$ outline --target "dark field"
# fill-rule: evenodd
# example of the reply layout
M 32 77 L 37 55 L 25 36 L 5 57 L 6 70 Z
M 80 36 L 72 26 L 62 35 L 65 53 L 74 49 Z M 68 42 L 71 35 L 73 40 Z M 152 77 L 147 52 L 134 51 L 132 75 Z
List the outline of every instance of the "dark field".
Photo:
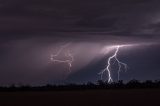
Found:
M 49 91 L 39 92 L 41 91 L 33 92 L 29 91 L 23 92 L 0 92 L 0 106 L 125 106 L 160 106 L 160 89 L 125 89 L 121 90 L 94 90 L 74 91 Z

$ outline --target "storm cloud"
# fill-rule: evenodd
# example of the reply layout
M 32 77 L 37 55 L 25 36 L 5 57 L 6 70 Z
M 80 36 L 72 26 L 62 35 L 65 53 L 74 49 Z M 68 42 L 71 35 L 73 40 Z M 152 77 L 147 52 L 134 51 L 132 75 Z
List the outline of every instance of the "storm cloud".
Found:
M 97 2 L 96 0 L 88 0 L 84 1 L 78 0 L 66 0 L 68 1 L 60 0 L 34 0 L 30 1 L 26 0 L 5 0 L 0 2 L 0 31 L 1 35 L 19 35 L 19 36 L 23 34 L 28 36 L 39 35 L 47 36 L 48 35 L 52 36 L 56 36 L 55 33 L 61 32 L 68 33 L 72 32 L 83 33 L 81 32 L 90 33 L 97 33 L 100 35 L 106 36 L 108 34 L 112 35 L 129 36 L 151 36 L 159 34 L 158 30 L 159 24 L 159 9 L 160 9 L 158 0 L 117 0 L 101 0 Z M 79 35 L 74 35 L 70 34 L 72 38 L 73 36 L 77 37 Z
M 105 66 L 106 58 L 98 54 L 105 46 L 123 44 L 157 44 L 150 46 L 152 45 L 146 47 L 142 46 L 142 49 L 138 48 L 139 52 L 135 49 L 133 51 L 134 54 L 130 53 L 131 49 L 123 54 L 127 56 L 120 55 L 120 58 L 126 60 L 133 68 L 123 80 L 128 80 L 132 78 L 136 78 L 141 80 L 148 79 L 157 79 L 158 72 L 159 68 L 157 64 L 160 59 L 158 55 L 159 51 L 159 46 L 157 46 L 160 40 L 159 34 L 160 24 L 160 13 L 159 15 L 160 7 L 159 8 L 160 0 L 85 0 L 86 1 L 78 0 L 1 0 L 0 3 L 0 71 L 0 84 L 4 85 L 16 83 L 31 84 L 44 84 L 50 82 L 55 82 L 58 80 L 81 81 L 97 80 L 97 73 Z M 68 49 L 71 49 L 75 57 L 75 61 L 72 74 L 70 74 L 66 71 L 68 67 L 67 65 L 49 64 L 50 54 L 55 53 L 59 48 L 59 47 L 67 43 L 71 43 Z M 151 76 L 147 74 L 142 77 L 138 76 L 144 73 L 150 73 L 150 69 L 153 69 L 157 71 Z M 143 64 L 149 59 L 151 61 L 145 64 L 152 66 L 148 69 L 143 65 L 140 68 L 139 64 Z M 133 57 L 140 60 L 138 66 L 133 58 Z M 141 57 L 140 53 L 145 55 L 147 51 L 148 54 Z M 150 57 L 154 54 L 153 58 Z

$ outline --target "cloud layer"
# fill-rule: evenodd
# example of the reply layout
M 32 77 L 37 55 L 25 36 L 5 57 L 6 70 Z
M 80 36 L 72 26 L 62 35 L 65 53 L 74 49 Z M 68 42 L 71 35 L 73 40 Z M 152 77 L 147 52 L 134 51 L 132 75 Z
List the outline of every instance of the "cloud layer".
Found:
M 157 43 L 160 41 L 159 32 L 160 23 L 159 6 L 160 0 L 99 0 L 101 1 L 93 0 L 84 0 L 86 1 L 78 0 L 30 0 L 1 0 L 0 3 L 0 70 L 0 84 L 8 84 L 17 83 L 42 84 L 49 81 L 53 82 L 56 80 L 69 78 L 73 80 L 77 78 L 79 80 L 95 80 L 98 71 L 102 69 L 107 57 L 99 55 L 99 51 L 104 47 L 109 45 L 126 44 L 144 44 Z M 58 50 L 58 47 L 69 42 L 72 44 L 68 49 L 72 49 L 75 56 L 75 61 L 73 69 L 75 71 L 69 75 L 66 70 L 68 65 L 62 65 L 56 64 L 56 66 L 48 63 L 49 58 L 51 54 Z M 154 57 L 149 59 L 153 62 L 147 63 L 147 66 L 158 67 L 157 62 L 159 59 L 158 55 L 160 46 L 154 45 L 154 51 L 151 50 L 152 46 L 148 46 L 151 52 L 147 51 L 141 52 L 139 53 L 145 54 L 147 53 Z M 139 60 L 140 54 L 135 53 L 139 51 L 134 50 L 135 55 L 130 56 L 124 53 L 126 55 L 131 58 L 128 61 L 124 55 L 120 57 L 132 64 L 136 67 L 136 61 L 132 57 L 137 56 Z M 149 73 L 150 68 L 146 69 L 142 64 L 142 66 L 134 69 L 138 72 L 140 68 Z M 147 61 L 147 55 L 145 58 L 141 59 L 140 64 Z M 153 76 L 159 74 L 154 74 L 149 78 L 154 78 Z M 144 77 L 141 79 L 146 79 L 150 77 Z M 156 68 L 153 70 L 157 70 L 160 68 Z M 141 75 L 137 73 L 135 76 Z M 132 51 L 131 48 L 128 52 Z M 142 47 L 143 50 L 146 47 Z M 134 75 L 132 72 L 130 75 Z

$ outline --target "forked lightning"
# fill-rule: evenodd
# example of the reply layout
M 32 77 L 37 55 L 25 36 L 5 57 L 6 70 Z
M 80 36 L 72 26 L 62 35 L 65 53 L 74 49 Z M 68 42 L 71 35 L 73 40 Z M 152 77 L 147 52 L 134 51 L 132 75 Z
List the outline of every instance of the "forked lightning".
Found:
M 63 50 L 70 44 L 65 44 L 67 45 L 61 46 L 61 47 L 57 53 L 56 54 L 52 54 L 50 58 L 51 61 L 54 62 L 63 63 L 67 63 L 69 67 L 69 71 L 71 72 L 72 62 L 74 61 L 74 57 L 73 56 L 70 52 L 69 50 L 65 53 L 65 57 L 69 58 L 64 60 L 57 59 L 55 58 L 59 56 L 59 55 L 62 51 Z
M 103 80 L 103 75 L 106 71 L 108 74 L 108 83 L 113 82 L 113 80 L 111 75 L 111 71 L 112 69 L 111 70 L 112 61 L 114 58 L 116 63 L 117 61 L 118 67 L 118 81 L 120 77 L 120 74 L 122 66 L 123 66 L 126 72 L 127 68 L 127 64 L 124 63 L 120 61 L 119 60 L 117 57 L 117 55 L 119 51 L 120 47 L 124 47 L 119 45 L 118 46 L 114 46 L 115 49 L 116 47 L 116 50 L 113 55 L 109 57 L 107 61 L 107 65 L 105 69 L 104 69 L 99 73 L 101 76 L 101 80 Z

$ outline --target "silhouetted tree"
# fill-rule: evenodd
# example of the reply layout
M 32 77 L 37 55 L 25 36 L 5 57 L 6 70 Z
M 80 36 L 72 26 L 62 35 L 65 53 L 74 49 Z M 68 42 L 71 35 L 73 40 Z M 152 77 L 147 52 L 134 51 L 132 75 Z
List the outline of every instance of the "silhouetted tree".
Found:
M 104 88 L 106 85 L 104 81 L 100 80 L 99 81 L 98 79 L 97 84 L 99 88 Z
M 46 86 L 38 86 L 34 87 L 27 85 L 15 86 L 14 84 L 8 87 L 0 87 L 0 91 L 29 91 L 27 90 L 34 91 L 41 91 L 58 90 L 74 90 L 91 89 L 116 89 L 114 88 L 119 89 L 136 88 L 160 88 L 160 80 L 155 80 L 154 82 L 150 80 L 144 81 L 146 82 L 141 82 L 137 80 L 134 79 L 128 82 L 129 83 L 124 84 L 122 80 L 118 81 L 119 82 L 114 82 L 110 83 L 102 81 L 103 80 L 98 80 L 96 84 L 92 83 L 93 82 L 89 82 L 86 84 L 78 84 L 80 85 L 75 84 L 59 85 L 51 85 L 47 84 Z

